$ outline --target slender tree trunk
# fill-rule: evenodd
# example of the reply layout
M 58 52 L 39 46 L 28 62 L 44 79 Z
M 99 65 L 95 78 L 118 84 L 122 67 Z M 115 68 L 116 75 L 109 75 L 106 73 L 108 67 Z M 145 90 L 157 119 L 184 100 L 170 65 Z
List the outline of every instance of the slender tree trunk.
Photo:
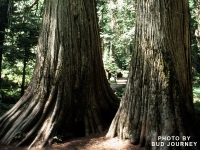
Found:
M 31 141 L 30 147 L 37 145 L 42 147 L 53 137 L 63 133 L 72 133 L 77 130 L 76 126 L 78 123 L 82 123 L 85 129 L 85 135 L 98 132 L 102 132 L 105 126 L 109 124 L 114 116 L 118 106 L 119 100 L 113 93 L 108 83 L 103 66 L 101 49 L 99 31 L 94 0 L 45 0 L 44 5 L 45 7 L 41 32 L 38 45 L 36 67 L 30 84 L 25 93 L 15 106 L 3 116 L 0 119 L 0 142 L 4 144 L 9 144 L 13 141 L 15 136 L 19 132 L 23 135 L 18 144 L 19 145 L 23 144 L 26 141 Z
M 0 88 L 1 86 L 1 76 L 2 68 L 3 54 L 3 48 L 4 38 L 4 34 L 1 34 L 0 32 Z
M 115 54 L 115 47 L 112 40 L 109 41 L 109 46 L 110 58 L 114 58 L 114 62 L 116 57 Z M 110 28 L 113 33 L 115 32 L 116 19 L 114 15 L 113 14 L 111 20 L 110 24 Z
M 199 149 L 199 130 L 196 122 L 193 104 L 193 100 L 191 78 L 191 65 L 189 21 L 188 0 L 175 1 L 171 0 L 167 1 L 155 0 L 138 0 L 135 41 L 135 45 L 132 58 L 130 71 L 124 96 L 122 99 L 120 106 L 107 134 L 107 137 L 111 137 L 118 136 L 123 139 L 129 138 L 133 144 L 138 144 L 147 148 L 152 149 L 166 150 L 171 149 Z M 181 138 L 178 142 L 183 141 L 182 136 L 190 136 L 190 140 L 185 142 L 198 142 L 197 147 L 195 147 L 192 143 L 193 147 L 168 147 L 166 146 L 168 142 L 172 142 L 174 140 L 159 140 L 157 136 L 178 136 Z M 156 147 L 152 146 L 152 142 L 164 142 L 165 145 Z
M 25 86 L 26 74 L 26 69 L 28 56 L 27 52 L 28 50 L 25 46 L 24 53 L 23 64 L 22 77 L 21 91 L 21 96 L 23 96 L 25 90 Z
M 0 87 L 1 85 L 1 78 L 2 64 L 3 46 L 4 41 L 5 37 L 4 39 L 6 24 L 7 26 L 7 18 L 8 4 L 8 0 L 0 0 Z

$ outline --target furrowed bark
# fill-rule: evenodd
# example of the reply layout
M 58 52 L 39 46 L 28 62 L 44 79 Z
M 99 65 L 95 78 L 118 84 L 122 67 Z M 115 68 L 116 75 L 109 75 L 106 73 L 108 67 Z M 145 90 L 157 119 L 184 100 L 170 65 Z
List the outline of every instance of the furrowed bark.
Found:
M 105 127 L 109 125 L 117 109 L 120 100 L 114 94 L 106 78 L 106 75 L 103 67 L 102 56 L 98 24 L 94 0 L 70 0 L 66 2 L 65 0 L 45 0 L 44 5 L 45 6 L 43 19 L 43 23 L 40 36 L 38 41 L 36 65 L 30 85 L 20 100 L 13 108 L 0 118 L 0 143 L 5 144 L 11 143 L 15 140 L 19 146 L 30 142 L 29 149 L 35 146 L 40 148 L 44 146 L 56 136 L 69 133 L 75 134 L 75 132 L 78 128 L 77 125 L 83 124 L 86 135 L 103 131 Z M 15 136 L 20 132 L 22 134 L 18 137 Z
M 137 7 L 136 32 L 135 35 L 135 46 L 132 58 L 130 70 L 124 97 L 122 98 L 120 106 L 107 134 L 107 137 L 112 137 L 117 136 L 123 139 L 129 139 L 134 144 L 139 144 L 140 146 L 144 146 L 148 149 L 160 150 L 179 149 L 199 149 L 200 145 L 189 147 L 179 147 L 167 146 L 167 142 L 172 142 L 172 140 L 168 141 L 164 140 L 159 141 L 157 136 L 176 136 L 180 137 L 180 142 L 184 142 L 181 138 L 184 136 L 191 136 L 190 142 L 199 142 L 199 134 L 198 125 L 196 121 L 194 108 L 193 104 L 191 74 L 191 60 L 189 19 L 188 0 L 176 1 L 169 0 L 166 4 L 164 1 L 154 0 L 147 1 L 145 0 L 139 0 Z M 152 146 L 152 142 L 165 142 L 164 146 Z

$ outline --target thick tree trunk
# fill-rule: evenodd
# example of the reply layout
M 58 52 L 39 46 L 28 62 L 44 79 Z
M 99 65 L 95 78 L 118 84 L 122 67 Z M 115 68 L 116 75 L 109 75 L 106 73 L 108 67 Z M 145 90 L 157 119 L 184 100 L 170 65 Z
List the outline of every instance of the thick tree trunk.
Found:
M 118 136 L 123 139 L 129 138 L 133 144 L 139 144 L 149 148 L 150 149 L 158 149 L 163 150 L 172 149 L 172 147 L 167 147 L 166 144 L 172 140 L 165 141 L 164 139 L 160 141 L 158 140 L 158 136 L 178 136 L 181 138 L 178 142 L 183 141 L 182 136 L 190 136 L 190 142 L 199 142 L 199 132 L 195 118 L 195 114 L 193 104 L 193 100 L 191 78 L 191 66 L 189 20 L 188 1 L 186 0 L 176 1 L 170 0 L 166 2 L 159 0 L 152 0 L 148 1 L 144 0 L 138 0 L 135 40 L 135 45 L 133 53 L 130 71 L 124 97 L 122 99 L 120 106 L 107 134 L 107 137 L 111 137 Z M 151 147 L 152 142 L 164 142 L 165 146 Z M 173 147 L 173 149 L 199 149 L 199 147 L 186 147 Z
M 14 140 L 16 135 L 20 132 L 23 138 L 19 140 L 19 145 L 23 144 L 26 141 L 31 141 L 30 147 L 39 144 L 40 147 L 44 146 L 51 138 L 64 132 L 67 133 L 73 133 L 77 130 L 76 125 L 81 122 L 85 128 L 85 135 L 103 131 L 104 126 L 111 122 L 117 109 L 119 101 L 117 97 L 113 93 L 108 83 L 103 66 L 98 27 L 94 0 L 45 0 L 44 4 L 45 8 L 41 33 L 39 39 L 37 54 L 37 60 L 35 70 L 30 84 L 25 93 L 15 106 L 3 116 L 0 119 L 0 142 L 4 144 L 9 144 Z

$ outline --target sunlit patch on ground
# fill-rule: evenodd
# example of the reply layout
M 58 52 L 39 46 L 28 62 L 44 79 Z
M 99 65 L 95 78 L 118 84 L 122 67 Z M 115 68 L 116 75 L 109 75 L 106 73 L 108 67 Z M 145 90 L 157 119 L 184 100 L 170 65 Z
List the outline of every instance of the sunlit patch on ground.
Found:
M 107 132 L 106 130 L 105 132 L 97 134 L 92 135 L 87 137 L 75 138 L 63 140 L 63 142 L 61 143 L 53 143 L 53 145 L 51 146 L 46 146 L 45 148 L 39 149 L 36 147 L 31 148 L 30 150 L 145 150 L 145 148 L 143 146 L 142 148 L 138 146 L 133 145 L 127 140 L 123 141 L 117 138 L 118 137 L 112 138 L 106 138 L 105 136 Z M 15 147 L 14 145 L 12 146 L 4 146 L 0 145 L 0 150 L 27 150 L 28 147 L 27 146 L 23 147 Z
M 123 141 L 117 138 L 106 138 L 105 136 L 106 132 L 102 134 L 97 134 L 93 136 L 82 138 L 66 142 L 62 144 L 55 144 L 51 147 L 55 149 L 55 150 L 59 150 L 62 148 L 68 150 L 68 149 L 71 150 L 144 150 L 144 148 L 140 148 L 137 146 L 132 145 L 128 140 Z M 51 150 L 50 148 L 49 150 Z

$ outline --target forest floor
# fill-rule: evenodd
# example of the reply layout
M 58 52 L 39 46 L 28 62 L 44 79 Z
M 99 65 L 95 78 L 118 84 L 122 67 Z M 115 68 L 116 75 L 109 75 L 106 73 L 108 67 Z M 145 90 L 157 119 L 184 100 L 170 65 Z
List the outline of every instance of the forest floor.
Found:
M 54 143 L 50 146 L 46 146 L 45 148 L 39 150 L 144 150 L 145 149 L 138 146 L 132 145 L 129 140 L 127 140 L 123 141 L 116 137 L 114 138 L 106 138 L 105 136 L 107 132 L 107 129 L 105 132 L 93 135 L 86 137 L 75 138 L 67 139 L 60 143 Z M 126 84 L 127 78 L 118 78 L 117 83 L 110 83 L 111 88 L 114 89 Z M 27 150 L 28 147 L 15 147 L 14 145 L 10 146 L 4 146 L 0 145 L 0 150 Z M 40 149 L 38 148 L 34 147 L 30 150 L 38 150 Z
M 123 85 L 126 85 L 127 79 L 126 77 L 120 77 L 122 78 L 118 78 L 116 82 L 117 83 L 110 83 L 111 88 L 114 89 L 115 89 Z
M 128 140 L 122 141 L 120 139 L 116 138 L 107 138 L 105 137 L 106 133 L 105 131 L 104 133 L 92 135 L 87 137 L 76 138 L 67 140 L 62 142 L 63 143 L 54 143 L 50 146 L 46 146 L 45 148 L 39 149 L 34 147 L 30 150 L 144 150 L 144 148 L 140 148 L 139 146 L 132 145 Z M 24 147 L 6 146 L 0 146 L 0 150 L 27 150 L 28 147 Z

